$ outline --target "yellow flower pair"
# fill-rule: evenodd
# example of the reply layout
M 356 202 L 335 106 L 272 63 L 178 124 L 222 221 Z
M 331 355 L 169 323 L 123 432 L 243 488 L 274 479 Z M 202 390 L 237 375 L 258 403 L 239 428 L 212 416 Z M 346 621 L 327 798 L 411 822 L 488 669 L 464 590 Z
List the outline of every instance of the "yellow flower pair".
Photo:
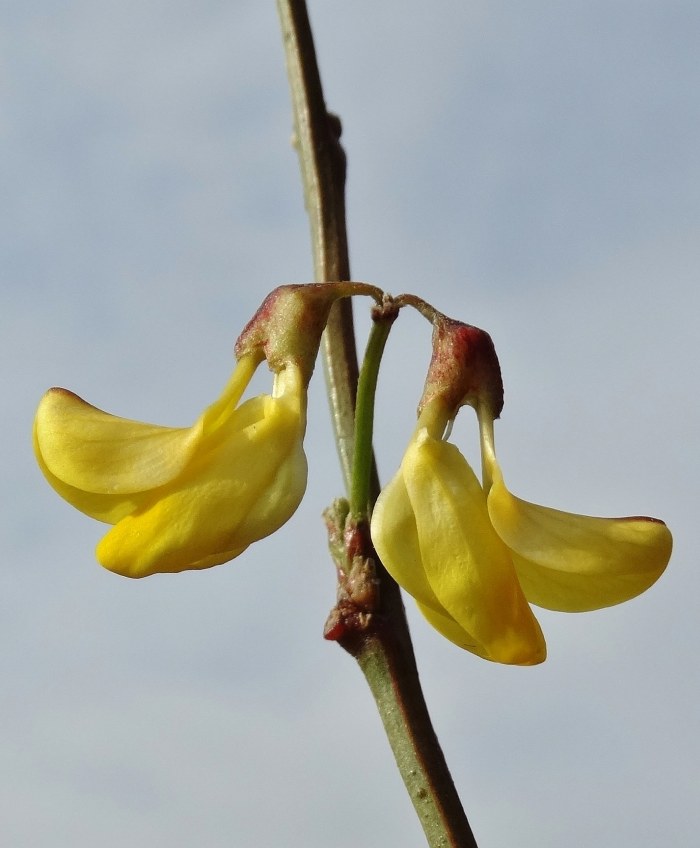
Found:
M 545 660 L 545 640 L 529 604 L 570 612 L 596 609 L 625 601 L 646 590 L 662 573 L 671 555 L 671 534 L 662 522 L 648 518 L 603 519 L 568 514 L 520 500 L 507 491 L 495 456 L 492 425 L 504 402 L 500 370 L 490 337 L 482 331 L 428 310 L 433 324 L 433 352 L 416 428 L 396 476 L 381 493 L 371 519 L 371 538 L 388 572 L 416 601 L 430 623 L 452 642 L 486 659 L 527 666 Z M 302 444 L 306 425 L 306 391 L 330 307 L 337 297 L 358 292 L 378 298 L 378 290 L 364 284 L 282 286 L 269 296 L 239 338 L 236 348 L 238 364 L 222 395 L 188 428 L 160 427 L 110 416 L 63 389 L 51 389 L 40 402 L 34 425 L 34 449 L 40 468 L 53 488 L 72 505 L 92 517 L 114 525 L 97 546 L 97 558 L 108 570 L 131 577 L 212 567 L 235 558 L 251 544 L 275 531 L 293 515 L 305 491 L 307 468 Z M 462 405 L 474 406 L 480 422 L 483 486 L 457 448 L 444 438 Z M 239 403 L 258 365 L 264 358 L 274 373 L 273 393 Z

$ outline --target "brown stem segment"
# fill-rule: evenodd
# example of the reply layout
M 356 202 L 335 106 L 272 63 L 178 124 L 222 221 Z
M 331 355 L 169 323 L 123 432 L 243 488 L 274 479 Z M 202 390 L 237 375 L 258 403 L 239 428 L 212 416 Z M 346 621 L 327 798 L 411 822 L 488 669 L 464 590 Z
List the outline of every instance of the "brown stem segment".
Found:
M 346 157 L 340 142 L 342 128 L 339 118 L 327 112 L 316 57 L 313 39 L 305 3 L 298 0 L 278 0 L 293 106 L 295 129 L 295 141 L 299 155 L 306 206 L 310 224 L 315 278 L 316 282 L 332 282 L 350 279 L 349 259 L 345 220 L 345 193 Z M 354 443 L 354 414 L 358 369 L 351 300 L 342 300 L 333 306 L 323 339 L 324 366 L 337 444 L 346 484 L 349 489 Z
M 366 522 L 348 519 L 347 506 L 341 503 L 325 514 L 338 574 L 338 600 L 326 626 L 325 637 L 339 642 L 358 661 L 375 699 L 398 766 L 431 848 L 476 848 L 476 844 L 431 723 L 419 681 L 414 654 L 399 588 L 383 567 L 372 548 Z M 305 0 L 277 0 L 283 35 L 294 110 L 296 138 L 310 223 L 316 280 L 322 282 L 350 279 L 345 218 L 345 156 L 340 143 L 340 122 L 326 110 Z M 324 354 L 332 416 L 347 488 L 351 489 L 355 410 L 358 368 L 350 301 L 341 301 L 334 307 L 324 337 Z M 377 498 L 379 487 L 374 473 L 372 503 Z

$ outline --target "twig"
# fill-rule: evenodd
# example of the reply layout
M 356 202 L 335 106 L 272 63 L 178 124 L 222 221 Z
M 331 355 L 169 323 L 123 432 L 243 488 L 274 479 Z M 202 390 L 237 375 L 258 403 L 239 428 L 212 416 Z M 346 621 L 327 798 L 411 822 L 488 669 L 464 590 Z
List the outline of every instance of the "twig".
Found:
M 333 636 L 358 661 L 373 694 L 401 774 L 413 802 L 431 848 L 476 848 L 476 844 L 430 720 L 419 681 L 413 649 L 398 586 L 383 568 L 371 546 L 366 524 L 361 520 L 355 525 L 336 527 L 335 532 L 349 538 L 356 558 L 370 567 L 376 592 L 369 593 L 375 599 L 368 612 L 360 609 L 342 583 L 349 573 L 348 563 L 339 563 L 340 595 L 345 599 L 335 607 Z M 345 219 L 345 156 L 340 144 L 341 122 L 326 110 L 305 0 L 277 0 L 292 96 L 296 136 L 311 232 L 316 282 L 350 280 Z M 324 352 L 328 389 L 337 442 L 348 492 L 352 487 L 353 446 L 358 368 L 351 307 L 348 299 L 335 306 L 324 337 Z M 375 473 L 371 494 L 372 504 L 378 495 L 378 486 Z

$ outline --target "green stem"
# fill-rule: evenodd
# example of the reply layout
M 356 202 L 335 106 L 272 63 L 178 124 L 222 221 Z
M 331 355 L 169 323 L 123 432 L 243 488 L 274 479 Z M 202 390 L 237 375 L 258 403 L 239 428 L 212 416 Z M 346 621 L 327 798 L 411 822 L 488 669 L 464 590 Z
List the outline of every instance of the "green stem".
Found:
M 425 834 L 428 846 L 432 848 L 478 848 L 458 795 L 446 766 L 443 753 L 430 721 L 420 719 L 422 712 L 427 718 L 428 712 L 418 677 L 415 673 L 412 646 L 403 644 L 403 633 L 392 633 L 367 638 L 355 655 L 372 692 L 398 767 Z
M 350 598 L 347 609 L 337 608 L 336 630 L 339 643 L 356 658 L 372 691 L 400 772 L 427 837 L 430 848 L 476 848 L 476 844 L 438 742 L 424 701 L 400 591 L 372 550 L 365 521 L 358 522 L 355 535 L 361 540 L 357 558 L 374 563 L 378 605 L 374 612 L 357 615 Z M 293 103 L 297 141 L 308 214 L 310 220 L 316 281 L 349 280 L 344 198 L 345 158 L 339 143 L 340 123 L 326 112 L 305 0 L 277 0 Z M 337 444 L 348 490 L 352 487 L 357 361 L 352 316 L 349 299 L 335 305 L 323 339 L 328 389 Z M 358 492 L 356 496 L 365 505 L 377 498 L 379 489 L 375 471 L 370 471 L 369 498 Z M 370 442 L 362 437 L 363 464 L 365 469 Z M 350 621 L 364 622 L 364 626 L 353 630 Z
M 355 440 L 350 492 L 350 513 L 355 519 L 368 518 L 371 499 L 371 486 L 374 463 L 373 446 L 373 428 L 375 399 L 378 374 L 384 348 L 397 311 L 393 310 L 375 316 L 371 330 L 359 378 L 355 422 Z

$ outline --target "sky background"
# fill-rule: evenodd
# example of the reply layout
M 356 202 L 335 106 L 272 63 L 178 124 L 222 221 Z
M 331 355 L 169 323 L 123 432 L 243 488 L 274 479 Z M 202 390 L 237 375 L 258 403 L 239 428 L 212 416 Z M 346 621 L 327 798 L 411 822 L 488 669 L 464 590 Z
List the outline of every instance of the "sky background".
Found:
M 105 527 L 73 510 L 46 485 L 32 458 L 29 430 L 36 405 L 48 386 L 64 385 L 109 412 L 162 424 L 187 425 L 218 395 L 233 366 L 233 341 L 267 292 L 280 283 L 311 281 L 312 272 L 281 43 L 273 0 L 36 0 L 9 0 L 0 11 L 0 204 L 3 506 L 0 517 L 4 580 L 0 604 L 0 837 L 11 848 L 254 846 L 422 846 L 424 842 L 360 672 L 338 647 L 320 638 L 336 590 L 319 514 L 342 491 L 319 367 L 312 383 L 307 448 L 310 470 L 307 498 L 288 525 L 228 566 L 131 582 L 99 568 L 92 552 Z M 495 436 L 508 487 L 523 498 L 567 510 L 602 515 L 647 514 L 665 518 L 676 538 L 672 564 L 653 590 L 626 605 L 583 615 L 538 612 L 550 654 L 543 666 L 520 669 L 488 664 L 442 640 L 407 603 L 422 680 L 435 725 L 481 848 L 695 846 L 699 817 L 698 530 L 700 407 L 697 388 L 700 249 L 700 6 L 693 0 L 382 3 L 310 2 L 328 106 L 341 114 L 349 163 L 348 216 L 353 276 L 394 292 L 417 292 L 449 315 L 483 327 L 494 337 L 504 376 L 507 402 Z M 409 436 L 429 356 L 429 326 L 404 313 L 394 329 L 380 378 L 376 447 L 383 480 L 394 474 Z M 476 427 L 466 411 L 456 422 L 452 438 L 471 459 L 478 455 Z M 356 314 L 361 339 L 367 332 L 367 310 L 361 302 Z

